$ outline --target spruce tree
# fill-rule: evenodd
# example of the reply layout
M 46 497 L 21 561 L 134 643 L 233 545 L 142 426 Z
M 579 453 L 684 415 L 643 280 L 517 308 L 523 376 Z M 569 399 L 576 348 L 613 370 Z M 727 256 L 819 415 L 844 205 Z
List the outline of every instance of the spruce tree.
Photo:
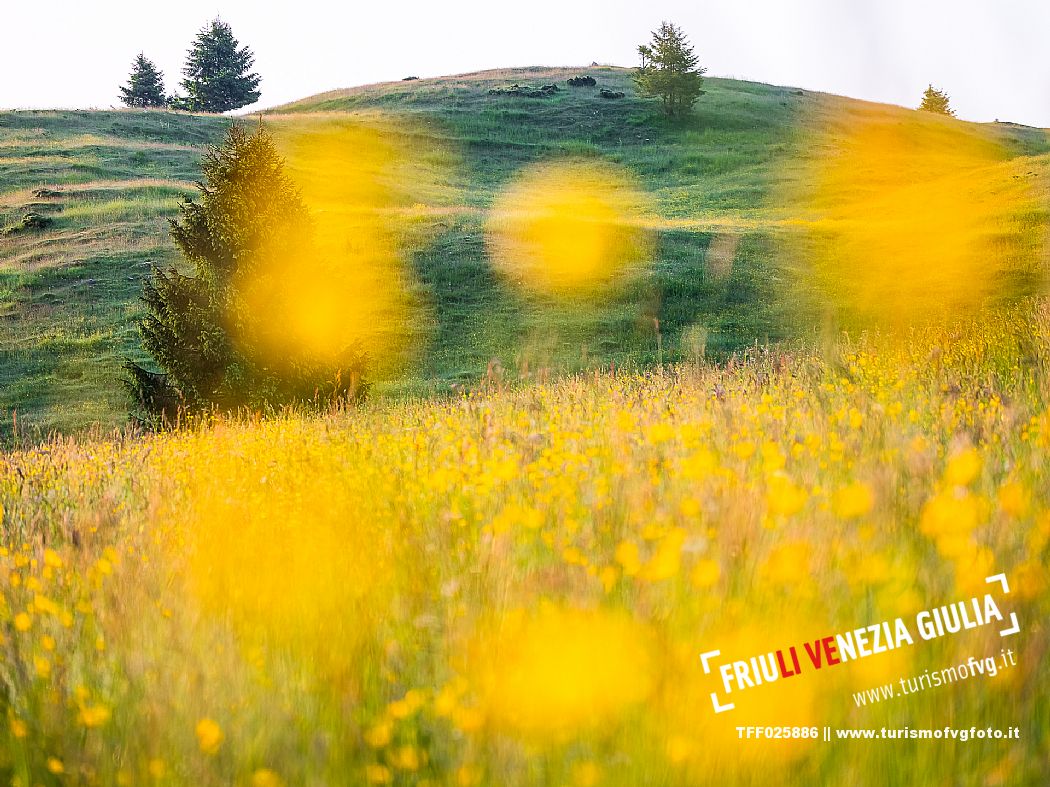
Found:
M 184 77 L 180 84 L 187 95 L 174 98 L 173 104 L 179 108 L 194 111 L 221 113 L 252 104 L 260 98 L 258 88 L 261 77 L 249 71 L 254 63 L 254 55 L 247 46 L 241 48 L 229 25 L 219 19 L 215 19 L 198 33 L 188 54 L 183 71 Z
M 921 110 L 949 116 L 956 116 L 954 110 L 950 108 L 949 97 L 945 92 L 934 88 L 931 83 L 924 93 L 919 109 Z
M 661 98 L 665 112 L 672 116 L 684 114 L 690 110 L 699 96 L 703 95 L 702 84 L 706 69 L 697 67 L 699 60 L 682 29 L 668 22 L 663 22 L 659 28 L 653 32 L 650 44 L 638 46 L 638 51 L 641 57 L 641 64 L 634 76 L 637 85 L 642 94 Z
M 141 108 L 156 108 L 166 106 L 167 102 L 164 91 L 163 75 L 150 60 L 145 57 L 143 53 L 139 53 L 133 62 L 128 84 L 120 88 L 122 102 L 128 107 Z
M 172 420 L 178 412 L 232 411 L 242 407 L 259 408 L 321 399 L 325 401 L 358 398 L 367 390 L 362 380 L 364 356 L 350 347 L 337 359 L 319 363 L 306 358 L 274 358 L 252 342 L 255 328 L 267 315 L 247 313 L 242 289 L 274 267 L 272 261 L 282 255 L 309 253 L 311 229 L 309 214 L 296 187 L 289 179 L 271 137 L 261 128 L 253 135 L 237 123 L 229 128 L 223 144 L 203 156 L 199 198 L 182 203 L 180 217 L 171 221 L 171 236 L 191 270 L 154 268 L 144 287 L 143 300 L 147 311 L 139 326 L 143 345 L 161 371 L 152 371 L 128 359 L 126 383 L 136 403 L 151 419 Z

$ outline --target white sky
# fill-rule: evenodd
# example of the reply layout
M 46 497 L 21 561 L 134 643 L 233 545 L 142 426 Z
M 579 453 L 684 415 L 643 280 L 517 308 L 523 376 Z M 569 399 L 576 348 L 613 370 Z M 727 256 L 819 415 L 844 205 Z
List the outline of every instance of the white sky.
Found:
M 43 4 L 5 0 L 0 25 L 0 108 L 101 107 L 116 105 L 132 59 L 141 49 L 164 71 L 169 93 L 176 88 L 186 50 L 195 33 L 217 13 L 230 23 L 237 38 L 256 52 L 263 108 L 336 88 L 417 75 L 425 77 L 507 66 L 610 64 L 636 66 L 636 47 L 665 18 L 685 28 L 710 75 L 745 78 L 912 106 L 930 81 L 948 92 L 960 117 L 981 121 L 999 119 L 1050 127 L 1050 67 L 1046 39 L 1050 26 L 1050 4 L 1043 0 L 671 0 L 656 3 L 643 0 L 538 0 L 513 4 L 492 0 L 353 0 L 274 2 L 243 0 L 52 0 Z

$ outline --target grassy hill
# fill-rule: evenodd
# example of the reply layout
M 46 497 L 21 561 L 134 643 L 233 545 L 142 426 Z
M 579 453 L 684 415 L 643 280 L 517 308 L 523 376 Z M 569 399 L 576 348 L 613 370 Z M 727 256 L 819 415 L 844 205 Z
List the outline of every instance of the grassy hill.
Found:
M 263 119 L 281 135 L 334 113 L 401 121 L 418 150 L 446 150 L 456 159 L 430 239 L 409 260 L 415 283 L 433 326 L 407 373 L 381 383 L 380 392 L 434 393 L 481 378 L 495 357 L 512 375 L 521 369 L 572 370 L 599 364 L 644 364 L 696 354 L 698 341 L 714 357 L 757 341 L 782 338 L 804 329 L 783 293 L 780 245 L 792 222 L 782 200 L 851 114 L 876 111 L 893 120 L 914 113 L 795 89 L 711 78 L 693 116 L 680 122 L 662 118 L 653 103 L 635 96 L 628 69 L 597 67 L 578 69 L 526 68 L 368 86 L 322 94 L 267 112 Z M 92 425 L 115 426 L 125 418 L 126 407 L 118 374 L 121 356 L 141 356 L 134 324 L 141 311 L 136 297 L 150 265 L 175 259 L 165 228 L 181 197 L 191 194 L 202 149 L 219 138 L 229 118 L 154 112 L 54 112 L 0 112 L 0 227 L 14 228 L 0 240 L 0 436 L 12 434 L 14 416 L 28 431 L 68 431 Z M 600 311 L 582 316 L 571 307 L 550 310 L 504 288 L 486 261 L 484 214 L 508 179 L 528 165 L 559 156 L 602 157 L 632 171 L 654 203 L 657 254 L 645 278 Z M 1044 130 L 998 125 L 957 124 L 977 137 L 994 139 L 1041 178 L 1050 144 Z M 560 91 L 543 99 L 489 94 L 494 88 L 554 83 Z M 580 72 L 595 76 L 596 88 L 569 88 L 564 80 Z M 27 212 L 51 218 L 48 228 L 18 228 Z M 599 97 L 602 87 L 627 94 L 618 100 Z
M 307 99 L 264 116 L 315 214 L 319 240 L 285 277 L 258 278 L 299 294 L 328 337 L 331 313 L 353 319 L 355 296 L 329 260 L 375 260 L 412 302 L 401 325 L 414 339 L 400 373 L 379 377 L 379 395 L 359 407 L 218 419 L 156 434 L 62 437 L 0 451 L 0 784 L 219 784 L 666 785 L 779 783 L 1045 785 L 1050 708 L 1045 698 L 1050 513 L 1050 301 L 1033 297 L 1001 310 L 994 295 L 1037 292 L 1045 279 L 1050 143 L 1044 130 L 978 124 L 785 88 L 712 79 L 695 116 L 671 123 L 632 93 L 627 71 L 595 67 L 598 87 L 569 90 L 570 70 L 526 69 L 365 87 Z M 10 443 L 17 409 L 21 434 L 121 424 L 120 358 L 142 355 L 136 339 L 137 295 L 151 264 L 176 262 L 164 225 L 194 188 L 199 156 L 230 120 L 160 112 L 0 112 L 0 422 Z M 619 237 L 646 226 L 656 237 L 648 264 L 613 296 L 539 295 L 499 267 L 504 200 L 537 224 L 531 192 L 505 188 L 533 165 L 563 156 L 620 164 L 651 198 L 652 207 L 598 225 Z M 818 730 L 938 730 L 955 719 L 1021 735 L 957 745 L 828 745 Z M 727 666 L 807 647 L 837 631 L 841 661 L 831 670 L 796 665 L 792 680 L 721 680 Z M 884 312 L 919 305 L 881 332 L 825 339 L 845 322 L 834 299 Z M 746 349 L 730 362 L 622 369 L 695 355 L 714 359 L 757 341 L 813 335 L 810 347 Z M 990 593 L 976 630 L 929 632 L 925 609 L 944 616 Z M 294 311 L 259 309 L 293 353 L 303 348 Z M 439 394 L 497 374 L 495 358 L 515 384 L 464 397 Z M 885 654 L 859 636 L 880 621 L 909 633 Z M 491 92 L 515 84 L 560 84 L 559 91 L 536 99 Z M 782 725 L 785 739 L 740 740 L 737 729 Z M 613 363 L 617 369 L 542 381 L 549 374 Z M 950 322 L 927 319 L 940 301 L 954 304 Z M 354 254 L 314 253 L 332 238 Z M 551 236 L 587 233 L 555 219 Z
M 97 423 L 109 426 L 119 423 L 127 409 L 119 378 L 120 358 L 138 347 L 135 319 L 139 313 L 137 299 L 150 264 L 173 260 L 174 252 L 166 231 L 166 219 L 176 214 L 179 198 L 192 193 L 202 146 L 218 139 L 228 119 L 141 112 L 0 112 L 0 228 L 16 225 L 27 212 L 42 215 L 54 221 L 46 230 L 14 232 L 0 238 L 0 413 L 4 413 L 4 432 L 11 434 L 13 415 L 44 430 L 69 430 Z

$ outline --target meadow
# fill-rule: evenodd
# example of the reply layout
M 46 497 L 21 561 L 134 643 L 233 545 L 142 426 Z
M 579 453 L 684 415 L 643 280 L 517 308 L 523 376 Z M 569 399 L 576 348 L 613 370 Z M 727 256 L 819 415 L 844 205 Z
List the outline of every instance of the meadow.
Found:
M 144 360 L 134 328 L 148 264 L 176 264 L 164 224 L 191 193 L 202 147 L 219 139 L 228 118 L 149 112 L 0 113 L 0 225 L 12 227 L 28 209 L 54 218 L 50 227 L 0 236 L 0 410 L 6 410 L 0 475 L 0 781 L 13 785 L 693 785 L 1044 785 L 1050 769 L 1050 704 L 1046 703 L 1050 478 L 1050 312 L 1046 300 L 1048 134 L 1010 124 L 973 124 L 787 88 L 712 78 L 693 118 L 668 122 L 632 93 L 626 69 L 519 69 L 333 91 L 262 115 L 332 248 L 351 248 L 353 275 L 293 283 L 287 289 L 354 305 L 338 323 L 375 341 L 374 394 L 363 405 L 209 417 L 152 433 L 128 423 L 118 366 L 123 355 Z M 992 592 L 986 578 L 1003 572 L 1011 589 L 996 600 L 1021 623 L 1015 636 L 986 625 L 732 694 L 733 711 L 714 713 L 712 691 L 726 699 L 719 676 L 703 671 L 700 653 L 743 659 Z M 740 740 L 738 726 L 799 728 L 1019 728 L 1019 737 L 996 741 Z M 857 702 L 862 693 L 1010 647 L 1017 665 L 920 694 Z M 559 82 L 580 70 L 629 95 L 617 101 L 566 87 L 542 101 L 489 94 L 497 86 Z M 279 323 L 282 341 L 300 326 Z
M 823 353 L 789 348 L 755 351 L 724 366 L 681 364 L 643 373 L 589 373 L 544 384 L 485 389 L 452 400 L 377 401 L 349 411 L 214 423 L 171 433 L 49 443 L 0 458 L 2 674 L 0 769 L 13 784 L 449 784 L 767 784 L 774 773 L 779 784 L 1043 784 L 1050 768 L 1046 685 L 1050 318 L 1044 305 L 1031 304 L 953 328 L 838 342 Z M 987 592 L 986 576 L 1006 571 L 1023 632 L 1007 641 L 991 626 L 782 681 L 738 698 L 735 711 L 715 716 L 708 696 L 721 685 L 699 669 L 699 653 L 716 648 L 740 658 Z M 738 724 L 867 727 L 1021 727 L 1014 741 L 738 741 Z M 851 693 L 999 651 L 1010 645 L 1018 666 L 988 677 L 860 708 Z
M 396 396 L 446 394 L 483 380 L 495 361 L 511 377 L 531 378 L 609 365 L 643 367 L 662 361 L 694 360 L 699 352 L 716 361 L 753 344 L 805 335 L 823 323 L 799 307 L 798 279 L 787 266 L 799 216 L 794 192 L 807 183 L 814 163 L 840 147 L 855 120 L 876 114 L 887 123 L 907 122 L 915 112 L 795 89 L 711 78 L 693 117 L 671 122 L 634 94 L 629 69 L 597 67 L 577 69 L 515 69 L 379 85 L 322 94 L 266 113 L 261 120 L 281 137 L 296 138 L 325 120 L 383 123 L 419 162 L 417 168 L 389 173 L 393 204 L 426 222 L 426 241 L 405 249 L 402 261 L 419 315 L 413 351 L 377 380 L 377 391 Z M 128 401 L 120 381 L 122 357 L 145 362 L 134 323 L 143 315 L 138 296 L 150 265 L 178 264 L 166 225 L 181 198 L 192 195 L 205 145 L 218 142 L 229 118 L 150 111 L 0 112 L 0 228 L 15 225 L 27 211 L 52 217 L 51 228 L 0 237 L 0 439 L 10 446 L 17 431 L 25 441 L 85 429 L 112 429 L 127 421 Z M 655 239 L 646 269 L 625 291 L 582 316 L 579 309 L 523 297 L 494 273 L 484 227 L 489 211 L 509 182 L 535 164 L 558 158 L 606 161 L 630 174 L 652 204 L 647 220 Z M 990 139 L 1023 178 L 1042 187 L 1050 143 L 1044 131 L 1014 125 L 952 123 L 963 144 Z M 516 83 L 559 83 L 561 91 L 547 100 L 489 96 L 490 89 Z M 595 74 L 600 86 L 628 92 L 622 100 L 603 100 L 591 88 L 567 88 L 564 79 L 578 72 Z M 1046 225 L 1043 207 L 1029 212 L 1036 228 Z M 325 171 L 308 163 L 297 172 L 309 178 Z M 40 199 L 32 194 L 41 188 L 61 193 Z

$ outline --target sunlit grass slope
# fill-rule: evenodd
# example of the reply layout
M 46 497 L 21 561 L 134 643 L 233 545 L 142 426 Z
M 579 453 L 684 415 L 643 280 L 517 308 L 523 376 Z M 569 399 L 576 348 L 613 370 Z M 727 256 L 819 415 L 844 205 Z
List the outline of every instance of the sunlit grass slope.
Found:
M 126 112 L 0 112 L 0 230 L 20 222 L 25 213 L 36 213 L 54 221 L 45 230 L 26 230 L 0 237 L 0 409 L 4 423 L 0 434 L 11 434 L 13 413 L 39 428 L 68 430 L 98 423 L 108 426 L 120 421 L 127 408 L 119 381 L 121 356 L 135 352 L 140 344 L 134 325 L 142 283 L 151 263 L 164 264 L 176 258 L 166 230 L 166 220 L 176 214 L 178 200 L 192 193 L 203 145 L 217 140 L 227 119 L 162 113 Z
M 348 412 L 227 422 L 138 438 L 66 440 L 0 456 L 0 779 L 20 785 L 522 785 L 936 785 L 1045 785 L 1050 711 L 1046 696 L 1047 549 L 1050 542 L 1050 320 L 1045 308 L 1010 312 L 951 331 L 925 330 L 903 343 L 879 337 L 837 345 L 829 355 L 759 350 L 726 366 L 682 365 L 648 373 L 584 374 L 548 383 L 423 402 L 376 400 Z M 786 679 L 736 696 L 736 710 L 715 716 L 709 697 L 718 681 L 700 670 L 701 651 L 743 658 L 985 593 L 985 577 L 1000 571 L 1010 578 L 1004 608 L 1022 621 L 1022 632 L 1004 641 L 997 624 Z M 737 725 L 1021 729 L 1018 740 L 740 741 Z M 994 657 L 1011 647 L 1018 665 L 998 673 L 859 708 L 851 694 L 977 658 Z
M 404 300 L 394 311 L 411 342 L 375 359 L 385 375 L 378 392 L 437 393 L 491 374 L 527 378 L 600 365 L 640 365 L 725 352 L 809 330 L 794 264 L 810 256 L 784 240 L 798 233 L 798 185 L 812 181 L 815 162 L 833 153 L 857 121 L 874 113 L 891 125 L 915 113 L 788 88 L 711 78 L 693 117 L 671 122 L 635 94 L 628 69 L 598 67 L 565 69 L 527 68 L 382 84 L 322 94 L 275 110 L 263 116 L 291 156 L 298 138 L 335 118 L 393 129 L 414 166 L 391 168 L 392 207 L 409 219 L 409 242 L 399 242 L 397 276 L 388 280 Z M 30 210 L 54 218 L 52 227 L 0 237 L 0 434 L 10 438 L 14 410 L 28 432 L 121 423 L 126 410 L 117 370 L 121 355 L 140 356 L 133 322 L 140 312 L 137 296 L 149 263 L 174 259 L 164 225 L 182 195 L 191 193 L 203 144 L 218 140 L 227 119 L 161 113 L 107 112 L 0 113 L 0 225 L 11 226 Z M 485 222 L 507 187 L 536 165 L 565 158 L 602 161 L 632 177 L 651 207 L 643 222 L 652 234 L 651 257 L 630 284 L 608 294 L 599 309 L 582 308 L 574 298 L 544 299 L 507 285 L 493 264 Z M 1043 183 L 1047 138 L 1043 130 L 945 121 L 964 136 L 997 144 L 1007 164 L 1035 183 Z M 542 99 L 489 94 L 495 87 L 557 83 L 558 93 Z M 309 156 L 292 165 L 315 188 L 330 164 Z M 578 72 L 595 76 L 596 88 L 569 88 L 564 80 Z M 602 99 L 601 88 L 625 92 L 623 99 Z M 1044 213 L 1030 212 L 1031 226 L 1045 225 Z M 40 187 L 63 192 L 59 196 L 34 197 Z

